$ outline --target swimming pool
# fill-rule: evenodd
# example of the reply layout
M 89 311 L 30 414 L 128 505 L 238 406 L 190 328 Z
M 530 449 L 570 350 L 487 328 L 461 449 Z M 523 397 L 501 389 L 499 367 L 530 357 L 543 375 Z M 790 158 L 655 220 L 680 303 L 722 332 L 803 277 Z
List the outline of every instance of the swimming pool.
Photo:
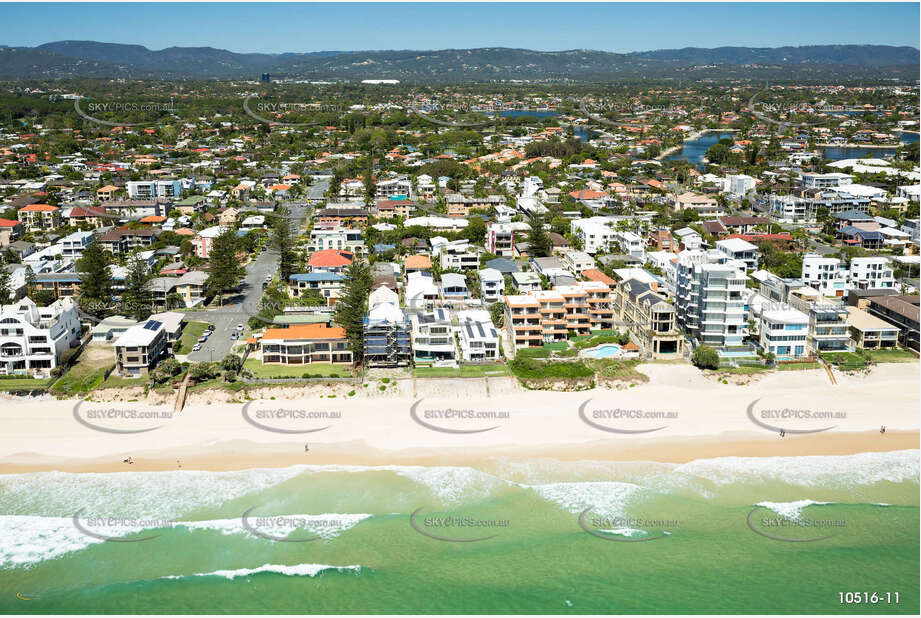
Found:
M 619 356 L 621 353 L 621 347 L 615 344 L 605 344 L 594 348 L 585 352 L 584 356 L 591 358 L 609 358 L 615 356 Z

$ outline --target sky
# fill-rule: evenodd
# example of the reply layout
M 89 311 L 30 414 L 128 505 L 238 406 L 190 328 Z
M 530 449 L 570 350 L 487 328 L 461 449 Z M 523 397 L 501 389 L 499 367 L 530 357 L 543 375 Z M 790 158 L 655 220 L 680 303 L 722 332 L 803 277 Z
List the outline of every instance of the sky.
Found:
M 0 3 L 0 45 L 33 46 L 60 40 L 86 40 L 139 44 L 155 50 L 173 46 L 210 46 L 238 52 L 289 52 L 496 47 L 509 47 L 542 50 L 588 49 L 621 52 L 687 47 L 747 46 L 766 47 L 825 44 L 874 44 L 919 46 L 919 3 L 567 3 L 222 3 Z

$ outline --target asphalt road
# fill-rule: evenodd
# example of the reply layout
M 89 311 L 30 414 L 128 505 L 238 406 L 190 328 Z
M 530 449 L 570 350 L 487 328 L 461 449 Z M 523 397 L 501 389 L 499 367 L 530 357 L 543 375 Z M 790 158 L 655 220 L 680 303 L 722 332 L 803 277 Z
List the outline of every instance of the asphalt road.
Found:
M 245 277 L 238 293 L 225 296 L 223 307 L 184 313 L 187 321 L 204 321 L 215 325 L 215 330 L 199 351 L 190 353 L 188 357 L 191 362 L 217 361 L 223 358 L 230 352 L 233 341 L 230 336 L 236 331 L 237 324 L 244 324 L 244 332 L 248 331 L 247 320 L 258 312 L 259 302 L 263 293 L 262 285 L 267 275 L 276 273 L 278 269 L 279 254 L 274 248 L 261 253 L 256 259 L 247 264 Z M 299 227 L 312 209 L 308 207 L 305 200 L 283 202 L 289 210 L 294 223 Z M 314 200 L 322 198 L 328 186 L 328 181 L 323 181 L 309 187 L 308 198 Z

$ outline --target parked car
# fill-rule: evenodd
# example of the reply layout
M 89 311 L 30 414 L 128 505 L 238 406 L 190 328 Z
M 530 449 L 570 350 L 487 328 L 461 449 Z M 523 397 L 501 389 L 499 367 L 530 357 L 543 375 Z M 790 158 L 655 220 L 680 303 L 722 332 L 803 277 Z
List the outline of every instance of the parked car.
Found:
M 192 351 L 195 352 L 200 351 L 202 348 L 202 346 L 199 342 L 192 347 Z
M 238 331 L 242 331 L 244 330 L 244 326 L 242 323 L 238 323 L 240 324 L 237 324 L 236 329 Z
M 238 333 L 235 332 L 231 334 L 230 339 L 236 341 L 239 337 Z

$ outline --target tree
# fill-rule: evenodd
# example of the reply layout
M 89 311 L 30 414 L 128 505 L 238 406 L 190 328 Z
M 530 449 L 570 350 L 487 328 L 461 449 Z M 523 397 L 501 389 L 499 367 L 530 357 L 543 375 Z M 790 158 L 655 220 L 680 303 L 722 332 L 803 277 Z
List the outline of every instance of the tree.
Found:
M 502 328 L 504 323 L 505 306 L 504 302 L 494 302 L 487 307 L 493 324 L 498 328 Z
M 715 349 L 706 345 L 701 345 L 692 353 L 692 363 L 700 369 L 717 369 L 719 366 L 719 355 Z
M 81 258 L 77 263 L 77 269 L 80 274 L 80 290 L 79 303 L 83 310 L 91 315 L 102 316 L 105 312 L 105 307 L 110 303 L 113 294 L 111 274 L 109 270 L 109 257 L 107 253 L 98 242 L 93 242 L 86 247 Z
M 122 297 L 126 312 L 139 322 L 150 315 L 148 299 L 148 292 L 146 288 L 149 278 L 147 267 L 136 253 L 129 259 L 125 284 L 125 289 Z
M 228 228 L 214 239 L 210 255 L 210 268 L 209 275 L 205 283 L 205 289 L 209 295 L 219 294 L 222 303 L 223 295 L 226 291 L 237 287 L 246 270 L 241 266 L 237 259 L 237 239 L 233 230 Z
M 345 329 L 348 342 L 355 363 L 360 363 L 363 357 L 363 323 L 366 311 L 367 301 L 373 281 L 370 271 L 370 266 L 360 258 L 356 258 L 346 270 L 347 286 L 346 294 L 336 303 L 334 318 L 335 323 Z
M 273 245 L 280 252 L 279 263 L 279 269 L 281 281 L 287 283 L 290 275 L 294 273 L 296 259 L 296 255 L 294 251 L 294 242 L 291 231 L 289 212 L 284 206 L 280 206 L 278 213 L 278 218 L 276 219 L 273 231 Z
M 12 299 L 12 292 L 10 286 L 10 280 L 11 276 L 10 273 L 4 270 L 0 270 L 0 306 L 5 305 L 10 303 Z
M 529 218 L 530 231 L 528 235 L 528 241 L 530 245 L 529 253 L 536 257 L 547 257 L 552 251 L 552 242 L 547 232 L 544 228 L 543 219 L 540 215 L 532 214 Z
M 484 243 L 486 235 L 486 225 L 484 219 L 478 216 L 473 216 L 468 219 L 468 224 L 461 233 L 462 236 L 473 244 L 480 245 Z

